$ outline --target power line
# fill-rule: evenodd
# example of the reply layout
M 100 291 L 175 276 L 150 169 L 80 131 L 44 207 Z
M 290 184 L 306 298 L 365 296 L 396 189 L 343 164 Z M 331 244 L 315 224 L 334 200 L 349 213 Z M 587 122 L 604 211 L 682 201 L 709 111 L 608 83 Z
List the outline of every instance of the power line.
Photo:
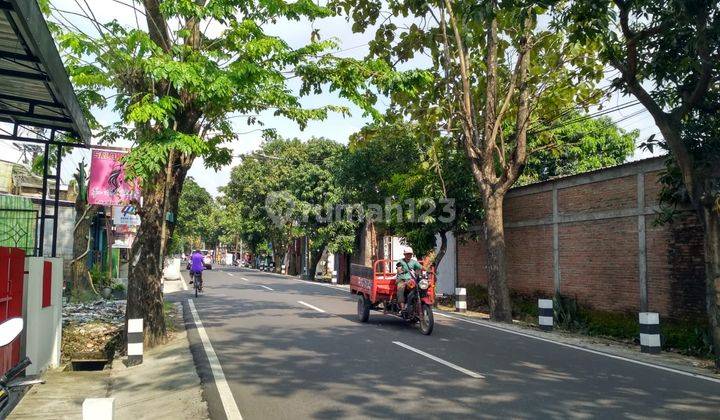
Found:
M 534 130 L 529 130 L 527 134 L 536 134 L 557 129 L 580 122 L 606 115 L 624 109 L 639 105 L 639 101 L 635 100 L 617 106 L 604 109 L 595 113 L 585 115 L 566 121 L 562 121 L 561 123 Z

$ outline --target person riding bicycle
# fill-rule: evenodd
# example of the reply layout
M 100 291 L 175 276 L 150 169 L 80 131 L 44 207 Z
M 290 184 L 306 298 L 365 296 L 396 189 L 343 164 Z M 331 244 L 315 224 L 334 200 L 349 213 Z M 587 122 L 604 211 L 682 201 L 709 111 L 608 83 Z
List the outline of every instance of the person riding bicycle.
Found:
M 418 261 L 412 258 L 413 254 L 413 250 L 408 247 L 403 250 L 404 258 L 398 261 L 397 267 L 398 267 L 396 280 L 397 288 L 397 298 L 401 309 L 405 309 L 403 307 L 405 303 L 405 298 L 407 282 L 412 279 L 417 280 L 420 276 L 422 269 L 422 267 Z
M 190 269 L 191 279 L 190 283 L 192 284 L 194 280 L 194 274 L 197 273 L 200 278 L 201 283 L 202 281 L 202 273 L 205 267 L 204 264 L 204 255 L 198 250 L 194 250 L 190 257 Z

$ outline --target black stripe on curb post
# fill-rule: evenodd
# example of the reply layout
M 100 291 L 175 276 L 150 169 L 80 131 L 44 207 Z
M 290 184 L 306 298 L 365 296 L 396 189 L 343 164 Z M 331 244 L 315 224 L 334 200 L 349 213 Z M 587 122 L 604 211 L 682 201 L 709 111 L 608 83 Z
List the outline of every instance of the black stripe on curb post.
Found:
M 552 331 L 553 327 L 553 299 L 538 299 L 538 303 L 539 315 L 538 319 L 539 325 L 541 330 L 546 331 Z
M 462 313 L 466 312 L 467 307 L 467 303 L 466 298 L 467 297 L 465 288 L 455 288 L 455 311 Z
M 127 354 L 128 356 L 127 361 L 129 366 L 137 365 L 143 363 L 143 344 L 144 340 L 143 331 L 143 319 L 128 319 L 127 346 Z
M 641 353 L 659 354 L 661 351 L 660 326 L 659 321 L 659 313 L 651 312 L 639 312 L 640 332 Z

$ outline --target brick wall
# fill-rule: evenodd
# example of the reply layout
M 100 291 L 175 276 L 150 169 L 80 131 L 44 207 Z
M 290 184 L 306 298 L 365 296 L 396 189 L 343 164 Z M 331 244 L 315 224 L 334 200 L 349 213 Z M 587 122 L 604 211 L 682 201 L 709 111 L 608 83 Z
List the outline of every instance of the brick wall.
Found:
M 657 195 L 661 187 L 657 181 L 663 168 L 663 158 L 654 158 L 606 169 L 517 188 L 510 191 L 505 202 L 506 241 L 509 286 L 515 291 L 526 294 L 539 293 L 550 297 L 557 288 L 563 294 L 575 297 L 582 303 L 601 310 L 635 312 L 643 308 L 674 318 L 693 317 L 704 313 L 704 269 L 701 227 L 692 212 L 687 211 L 672 223 L 656 226 Z M 486 284 L 485 253 L 481 226 L 477 226 L 458 245 L 458 281 L 459 285 Z

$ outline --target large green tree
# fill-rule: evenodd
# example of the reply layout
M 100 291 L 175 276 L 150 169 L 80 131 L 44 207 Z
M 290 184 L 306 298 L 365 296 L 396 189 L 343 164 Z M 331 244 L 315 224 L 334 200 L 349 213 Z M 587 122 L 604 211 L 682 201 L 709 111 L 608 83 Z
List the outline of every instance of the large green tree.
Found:
M 172 247 L 180 251 L 188 251 L 187 247 L 194 248 L 200 246 L 204 238 L 204 220 L 208 214 L 212 213 L 213 203 L 213 199 L 209 192 L 202 187 L 191 177 L 187 177 L 184 184 L 178 203 L 178 208 L 176 218 L 176 223 L 172 239 Z
M 650 139 L 650 143 L 659 142 L 670 151 L 682 186 L 681 192 L 694 209 L 704 229 L 707 302 L 708 315 L 712 330 L 716 366 L 720 369 L 720 125 L 719 121 L 720 101 L 720 1 L 714 0 L 576 0 L 561 24 L 573 32 L 577 39 L 599 43 L 602 47 L 602 58 L 620 73 L 614 83 L 622 92 L 633 95 L 649 112 L 662 135 L 661 139 Z
M 590 118 L 577 112 L 571 112 L 546 127 L 538 129 L 538 134 L 530 133 L 529 144 L 542 144 L 535 153 L 529 155 L 526 167 L 520 179 L 520 183 L 543 181 L 559 176 L 571 175 L 616 165 L 623 163 L 633 154 L 638 144 L 639 130 L 627 131 L 619 127 L 608 117 Z M 539 141 L 533 137 L 541 135 L 549 137 Z
M 430 57 L 430 63 L 419 83 L 395 84 L 390 92 L 393 108 L 434 129 L 450 133 L 466 154 L 485 212 L 483 234 L 487 243 L 488 292 L 492 319 L 511 323 L 511 308 L 507 281 L 505 242 L 503 220 L 503 204 L 506 193 L 518 180 L 534 150 L 528 144 L 528 135 L 531 129 L 574 107 L 582 107 L 599 99 L 602 95 L 593 86 L 602 79 L 603 69 L 593 46 L 572 42 L 563 28 L 549 28 L 544 22 L 561 7 L 549 9 L 547 1 L 443 0 L 419 2 L 412 0 L 337 0 L 336 5 L 354 20 L 353 30 L 362 31 L 375 24 L 379 26 L 370 48 L 371 56 L 383 58 L 390 65 L 408 66 L 415 57 Z M 413 18 L 415 23 L 407 24 L 407 17 Z
M 357 217 L 349 219 L 347 211 L 343 209 L 345 193 L 337 178 L 337 169 L 341 156 L 347 151 L 344 146 L 331 140 L 316 138 L 303 142 L 297 139 L 287 140 L 280 138 L 272 138 L 267 140 L 255 154 L 244 159 L 242 164 L 233 168 L 230 181 L 227 186 L 221 188 L 227 202 L 245 210 L 237 227 L 245 230 L 246 238 L 267 243 L 272 243 L 276 258 L 284 256 L 289 244 L 295 239 L 307 236 L 309 247 L 308 276 L 314 279 L 317 264 L 326 249 L 333 252 L 351 252 L 353 243 Z
M 468 163 L 461 148 L 449 137 L 420 128 L 418 123 L 400 121 L 370 124 L 351 137 L 348 151 L 341 166 L 340 179 L 349 195 L 349 199 L 367 206 L 371 204 L 385 205 L 385 200 L 390 200 L 391 207 L 401 205 L 408 209 L 408 203 L 413 203 L 413 212 L 401 218 L 387 215 L 380 222 L 381 227 L 396 235 L 405 237 L 419 255 L 425 255 L 436 246 L 436 235 L 440 235 L 440 246 L 436 258 L 437 265 L 445 254 L 447 232 L 462 233 L 483 216 L 479 195 Z M 533 130 L 529 136 L 529 146 L 542 145 L 536 153 L 530 155 L 525 169 L 519 182 L 524 183 L 542 181 L 558 176 L 568 175 L 620 164 L 632 155 L 639 132 L 626 132 L 607 118 L 592 119 L 577 112 L 570 112 L 547 126 Z M 452 199 L 451 217 L 447 219 L 444 203 Z
M 466 159 L 461 149 L 449 138 L 422 128 L 419 124 L 399 120 L 394 122 L 373 123 L 351 136 L 348 151 L 341 163 L 339 178 L 351 201 L 361 204 L 366 212 L 366 221 L 374 223 L 383 230 L 405 238 L 419 256 L 427 255 L 436 247 L 436 234 L 440 239 L 440 246 L 433 262 L 438 265 L 447 251 L 447 232 L 453 232 L 457 234 L 465 232 L 474 221 L 482 217 L 480 200 Z M 380 210 L 383 217 L 378 219 L 372 211 L 372 206 Z M 402 212 L 391 210 L 397 208 L 402 208 Z
M 308 43 L 295 49 L 282 39 L 266 32 L 267 27 L 278 21 L 318 20 L 331 15 L 331 10 L 310 1 L 260 0 L 148 0 L 112 3 L 134 18 L 129 25 L 115 20 L 99 21 L 93 9 L 105 6 L 105 2 L 76 2 L 73 10 L 62 10 L 45 0 L 40 3 L 50 15 L 69 73 L 86 107 L 112 110 L 117 118 L 96 132 L 103 142 L 123 138 L 135 144 L 125 162 L 128 174 L 141 180 L 143 200 L 139 210 L 142 222 L 132 249 L 129 276 L 127 318 L 144 318 L 146 344 L 151 345 L 163 340 L 166 332 L 160 283 L 162 263 L 168 238 L 172 236 L 174 225 L 166 221 L 166 213 L 177 213 L 178 203 L 187 172 L 196 158 L 202 157 L 206 165 L 217 168 L 230 162 L 232 154 L 225 144 L 241 138 L 233 131 L 232 118 L 244 115 L 249 123 L 260 123 L 265 111 L 297 122 L 302 129 L 310 120 L 325 118 L 329 112 L 347 112 L 346 108 L 329 105 L 308 109 L 302 106 L 299 96 L 319 92 L 326 86 L 370 112 L 374 96 L 356 88 L 365 82 L 366 74 L 358 71 L 375 63 L 336 58 L 328 52 L 337 45 L 308 32 Z M 289 78 L 297 82 L 300 91 L 293 90 L 288 83 Z

